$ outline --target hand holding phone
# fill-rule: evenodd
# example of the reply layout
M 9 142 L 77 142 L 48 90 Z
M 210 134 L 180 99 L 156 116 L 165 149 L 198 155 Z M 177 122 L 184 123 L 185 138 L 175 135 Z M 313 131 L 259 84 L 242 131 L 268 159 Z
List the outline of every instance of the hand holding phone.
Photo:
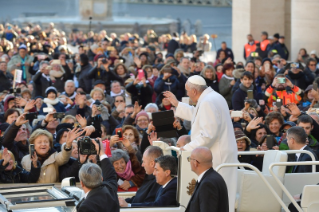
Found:
M 122 128 L 117 128 L 115 129 L 116 135 L 120 136 L 119 137 L 119 140 L 122 141 L 123 139 L 123 133 Z
M 34 146 L 34 144 L 29 144 L 29 151 L 30 157 L 32 160 L 32 155 L 33 157 L 35 151 Z
M 231 114 L 231 118 L 237 118 L 235 117 L 242 118 L 243 116 L 243 112 L 241 111 L 232 111 Z
M 138 79 L 141 81 L 145 76 L 144 71 L 141 69 L 139 69 L 138 72 Z

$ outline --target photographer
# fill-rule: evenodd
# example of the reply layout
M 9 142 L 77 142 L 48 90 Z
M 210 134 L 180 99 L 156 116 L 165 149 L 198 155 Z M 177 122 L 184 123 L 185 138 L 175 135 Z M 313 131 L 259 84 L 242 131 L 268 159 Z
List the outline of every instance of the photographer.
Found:
M 78 212 L 92 211 L 99 212 L 119 212 L 119 205 L 117 193 L 117 188 L 116 173 L 112 165 L 103 148 L 100 150 L 99 146 L 103 146 L 100 141 L 100 145 L 94 140 L 91 141 L 95 144 L 95 148 L 99 153 L 101 164 L 101 169 L 98 165 L 91 163 L 84 164 L 81 168 L 79 172 L 80 183 L 85 193 L 85 197 L 80 201 L 76 207 Z

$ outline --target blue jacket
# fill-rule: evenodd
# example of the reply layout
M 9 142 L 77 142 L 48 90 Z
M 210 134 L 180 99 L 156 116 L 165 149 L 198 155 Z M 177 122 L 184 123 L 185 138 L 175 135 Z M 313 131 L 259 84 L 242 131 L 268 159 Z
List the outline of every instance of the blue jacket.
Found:
M 51 105 L 55 108 L 56 112 L 66 112 L 65 106 L 60 102 L 59 102 L 55 105 Z M 43 112 L 43 108 L 47 108 L 47 104 L 45 103 L 43 103 L 39 112 L 39 115 L 47 115 L 48 113 Z
M 160 75 L 156 80 L 154 86 L 154 90 L 156 93 L 158 98 L 163 91 L 170 91 L 175 94 L 177 94 L 176 93 L 178 89 L 179 82 L 178 78 L 174 75 L 170 76 L 168 79 L 164 80 L 163 79 L 163 75 Z
M 242 110 L 244 108 L 245 104 L 245 100 L 247 96 L 247 92 L 243 90 L 239 87 L 234 93 L 232 96 L 232 105 L 234 110 Z M 257 102 L 258 105 L 258 100 L 261 99 L 263 99 L 259 96 L 256 91 L 254 89 L 254 98 Z

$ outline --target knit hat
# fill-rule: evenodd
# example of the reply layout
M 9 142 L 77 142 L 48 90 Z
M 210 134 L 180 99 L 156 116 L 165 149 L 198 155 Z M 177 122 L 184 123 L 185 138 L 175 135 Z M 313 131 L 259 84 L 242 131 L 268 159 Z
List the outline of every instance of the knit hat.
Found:
M 293 127 L 297 125 L 293 122 L 289 121 L 286 122 L 281 126 L 280 130 L 284 129 L 285 126 L 289 126 Z
M 279 39 L 280 35 L 279 37 L 279 33 L 276 33 L 272 36 L 274 37 L 278 39 Z
M 52 86 L 51 86 L 47 88 L 45 92 L 46 96 L 47 97 L 50 92 L 54 92 L 56 95 L 57 97 L 57 93 L 58 93 L 56 88 Z
M 56 128 L 56 132 L 58 132 L 62 129 L 71 129 L 72 130 L 74 126 L 72 124 L 68 123 L 63 123 L 59 124 Z
M 94 86 L 99 85 L 97 84 L 101 84 L 105 85 L 105 82 L 102 80 L 97 80 L 94 82 Z
M 237 122 L 233 122 L 233 127 L 234 129 L 237 128 L 241 129 L 243 132 L 243 129 L 241 123 Z
M 69 131 L 68 128 L 62 128 L 58 130 L 56 134 L 56 138 L 55 142 L 58 143 L 59 143 L 59 142 L 62 137 L 64 133 L 64 132 L 68 132 Z
M 144 116 L 148 118 L 147 119 L 149 122 L 149 117 L 147 113 L 144 111 L 139 112 L 136 116 L 135 121 L 136 123 L 137 121 L 140 116 Z
M 174 54 L 170 53 L 166 54 L 166 60 L 169 56 L 170 57 L 174 58 Z
M 248 146 L 249 145 L 251 144 L 251 140 L 245 135 L 243 131 L 239 130 L 237 130 L 236 132 L 235 130 L 235 135 L 236 141 L 244 139 L 248 142 Z
M 236 79 L 240 79 L 242 74 L 246 71 L 245 70 L 244 68 L 236 68 L 238 69 L 234 69 L 233 74 L 233 75 Z
M 172 65 L 170 64 L 175 63 L 176 66 L 176 63 L 175 59 L 170 59 L 172 58 L 168 59 L 166 62 L 166 65 Z
M 314 55 L 313 54 L 317 56 L 317 51 L 316 50 L 312 50 L 310 53 L 310 55 Z
M 6 130 L 10 125 L 9 124 L 5 122 L 5 123 L 0 124 L 0 128 L 1 132 L 5 132 Z

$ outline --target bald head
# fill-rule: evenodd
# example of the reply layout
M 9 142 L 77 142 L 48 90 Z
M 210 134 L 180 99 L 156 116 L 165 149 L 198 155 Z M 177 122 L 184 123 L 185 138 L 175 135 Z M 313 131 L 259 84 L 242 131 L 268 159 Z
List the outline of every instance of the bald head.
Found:
M 192 171 L 193 171 L 198 175 L 199 175 L 204 171 L 212 167 L 212 159 L 213 159 L 212 155 L 211 150 L 206 147 L 197 147 L 192 151 L 191 156 L 192 159 L 196 160 L 196 164 L 193 164 L 192 167 Z
M 184 136 L 180 136 L 176 144 L 176 147 L 180 147 L 179 148 L 183 147 L 187 144 L 191 142 L 191 138 L 190 135 L 182 135 Z

